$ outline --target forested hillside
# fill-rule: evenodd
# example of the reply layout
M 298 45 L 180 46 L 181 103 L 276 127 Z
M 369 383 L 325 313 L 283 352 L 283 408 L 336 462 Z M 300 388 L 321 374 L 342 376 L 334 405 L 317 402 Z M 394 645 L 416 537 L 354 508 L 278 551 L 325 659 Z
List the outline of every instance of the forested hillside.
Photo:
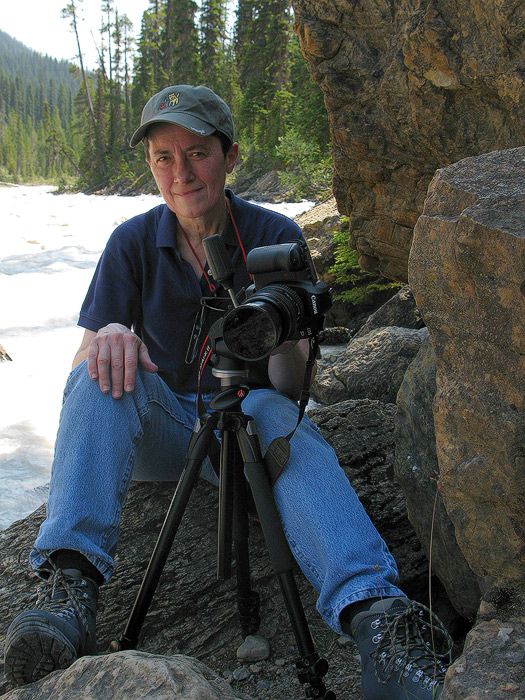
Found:
M 70 151 L 73 144 L 70 127 L 72 120 L 73 103 L 80 84 L 78 71 L 72 64 L 39 54 L 0 30 L 0 180 L 29 181 L 47 180 L 52 181 L 63 175 L 71 176 L 77 172 Z M 69 145 L 66 135 L 69 131 Z
M 95 191 L 112 185 L 140 188 L 147 178 L 141 149 L 131 150 L 127 141 L 139 122 L 142 105 L 157 90 L 174 83 L 205 84 L 218 92 L 232 107 L 245 170 L 262 173 L 276 167 L 288 186 L 294 187 L 298 196 L 312 196 L 326 188 L 330 177 L 330 154 L 328 122 L 320 90 L 311 79 L 292 28 L 293 19 L 290 0 L 203 0 L 199 6 L 192 0 L 150 0 L 150 8 L 144 13 L 137 41 L 129 19 L 115 8 L 113 0 L 102 1 L 98 69 L 91 75 L 84 73 L 82 62 L 74 78 L 67 71 L 67 64 L 40 57 L 0 32 L 0 178 L 18 181 L 74 179 L 78 186 Z M 78 9 L 74 0 L 66 5 L 65 14 L 74 32 L 78 19 Z M 233 24 L 227 13 L 235 6 Z

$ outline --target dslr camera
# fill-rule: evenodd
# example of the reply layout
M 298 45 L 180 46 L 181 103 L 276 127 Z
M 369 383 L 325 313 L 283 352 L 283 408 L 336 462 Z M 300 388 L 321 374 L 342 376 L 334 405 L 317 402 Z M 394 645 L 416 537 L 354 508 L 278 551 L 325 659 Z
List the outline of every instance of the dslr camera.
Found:
M 269 355 L 273 350 L 286 341 L 312 337 L 322 331 L 325 313 L 333 306 L 329 286 L 318 279 L 306 242 L 298 240 L 290 243 L 254 248 L 247 256 L 247 268 L 253 280 L 253 284 L 247 288 L 244 300 L 221 319 L 220 330 L 221 339 L 228 350 L 234 357 L 249 361 L 259 360 Z

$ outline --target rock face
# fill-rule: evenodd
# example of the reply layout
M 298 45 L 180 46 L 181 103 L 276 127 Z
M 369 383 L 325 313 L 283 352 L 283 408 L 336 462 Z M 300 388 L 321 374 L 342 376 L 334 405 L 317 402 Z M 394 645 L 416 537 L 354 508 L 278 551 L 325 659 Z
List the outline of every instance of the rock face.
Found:
M 457 542 L 484 595 L 476 625 L 469 634 L 464 653 L 448 674 L 442 699 L 491 698 L 522 697 L 524 692 L 522 640 L 525 630 L 523 584 L 525 569 L 523 526 L 523 496 L 525 489 L 525 336 L 522 329 L 525 316 L 525 147 L 466 159 L 437 172 L 431 184 L 424 211 L 415 228 L 409 264 L 410 284 L 431 336 L 436 355 L 436 393 L 433 404 L 437 459 L 439 466 L 438 488 L 455 530 Z
M 360 267 L 406 283 L 408 256 L 412 239 L 412 231 L 423 206 L 427 188 L 435 170 L 466 157 L 498 149 L 517 147 L 524 142 L 525 100 L 523 65 L 523 28 L 525 24 L 525 5 L 519 0 L 497 0 L 491 3 L 466 0 L 362 0 L 358 4 L 350 0 L 292 0 L 295 16 L 295 28 L 312 75 L 322 89 L 330 120 L 334 166 L 334 192 L 340 213 L 350 217 L 351 246 L 358 250 Z
M 523 580 L 525 572 L 523 528 L 523 496 L 525 489 L 525 336 L 523 329 L 525 314 L 524 262 L 525 258 L 525 147 L 464 160 L 437 173 L 430 187 L 424 211 L 416 227 L 410 261 L 410 284 L 430 332 L 437 357 L 437 391 L 433 407 L 439 468 L 439 487 L 448 513 L 455 527 L 458 542 L 469 564 L 481 583 L 484 594 L 493 587 Z
M 414 528 L 432 566 L 432 570 L 443 584 L 454 606 L 463 616 L 472 620 L 478 609 L 481 596 L 478 580 L 468 565 L 457 543 L 453 525 L 445 509 L 442 498 L 437 488 L 439 470 L 436 452 L 436 442 L 432 406 L 436 390 L 436 362 L 431 340 L 427 336 L 405 375 L 397 397 L 397 409 L 395 417 L 395 474 L 406 498 L 409 519 Z
M 165 700 L 169 698 L 173 700 L 252 700 L 248 695 L 233 690 L 231 686 L 203 664 L 194 659 L 183 656 L 163 656 L 134 651 L 126 651 L 107 656 L 83 657 L 67 670 L 53 673 L 38 684 L 12 691 L 3 696 L 4 700 L 89 700 L 113 700 L 118 697 L 130 700 Z

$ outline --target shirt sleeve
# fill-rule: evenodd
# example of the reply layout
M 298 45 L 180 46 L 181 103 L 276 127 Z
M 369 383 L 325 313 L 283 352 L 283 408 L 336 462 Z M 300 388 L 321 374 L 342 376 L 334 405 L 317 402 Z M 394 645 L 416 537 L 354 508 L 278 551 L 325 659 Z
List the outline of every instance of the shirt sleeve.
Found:
M 78 325 L 96 332 L 101 328 L 111 323 L 120 323 L 130 328 L 137 324 L 140 316 L 140 269 L 136 261 L 140 259 L 133 255 L 136 247 L 130 237 L 128 229 L 123 225 L 116 229 L 110 238 L 104 251 L 99 261 L 80 312 Z

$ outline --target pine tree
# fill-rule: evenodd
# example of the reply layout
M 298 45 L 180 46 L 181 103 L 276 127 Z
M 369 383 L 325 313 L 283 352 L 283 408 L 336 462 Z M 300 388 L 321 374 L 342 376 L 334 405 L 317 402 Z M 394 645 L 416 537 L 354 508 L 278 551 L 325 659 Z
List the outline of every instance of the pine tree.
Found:
M 78 55 L 84 87 L 84 93 L 90 116 L 93 128 L 96 128 L 94 111 L 88 84 L 86 72 L 84 68 L 83 57 L 81 49 L 78 31 L 78 21 L 77 8 L 75 4 L 75 0 L 72 0 L 62 11 L 62 18 L 70 18 L 71 22 L 71 26 L 75 34 L 78 51 Z M 84 0 L 77 0 L 80 4 Z
M 178 84 L 199 84 L 202 79 L 198 32 L 195 20 L 198 7 L 194 0 L 179 0 L 175 3 L 171 0 L 166 0 L 165 5 L 166 12 L 165 17 L 165 25 L 168 29 L 164 33 L 162 45 L 164 50 L 163 61 L 164 82 L 161 86 L 157 83 L 159 89 L 174 82 Z
M 231 92 L 231 78 L 228 71 L 228 64 L 226 38 L 226 0 L 203 0 L 200 19 L 200 51 L 202 70 L 202 80 L 204 84 L 212 89 L 226 99 Z
M 330 135 L 328 117 L 321 89 L 313 80 L 310 75 L 305 58 L 302 54 L 298 37 L 294 35 L 289 43 L 291 61 L 289 89 L 294 96 L 287 113 L 287 127 L 297 131 L 305 141 L 312 141 L 322 149 L 328 149 L 330 142 Z
M 288 89 L 289 73 L 289 43 L 291 32 L 290 0 L 239 0 L 235 30 L 235 42 L 241 92 L 242 96 L 238 111 L 238 130 L 251 144 L 257 150 L 271 157 L 280 137 L 285 131 L 286 112 L 292 97 Z

